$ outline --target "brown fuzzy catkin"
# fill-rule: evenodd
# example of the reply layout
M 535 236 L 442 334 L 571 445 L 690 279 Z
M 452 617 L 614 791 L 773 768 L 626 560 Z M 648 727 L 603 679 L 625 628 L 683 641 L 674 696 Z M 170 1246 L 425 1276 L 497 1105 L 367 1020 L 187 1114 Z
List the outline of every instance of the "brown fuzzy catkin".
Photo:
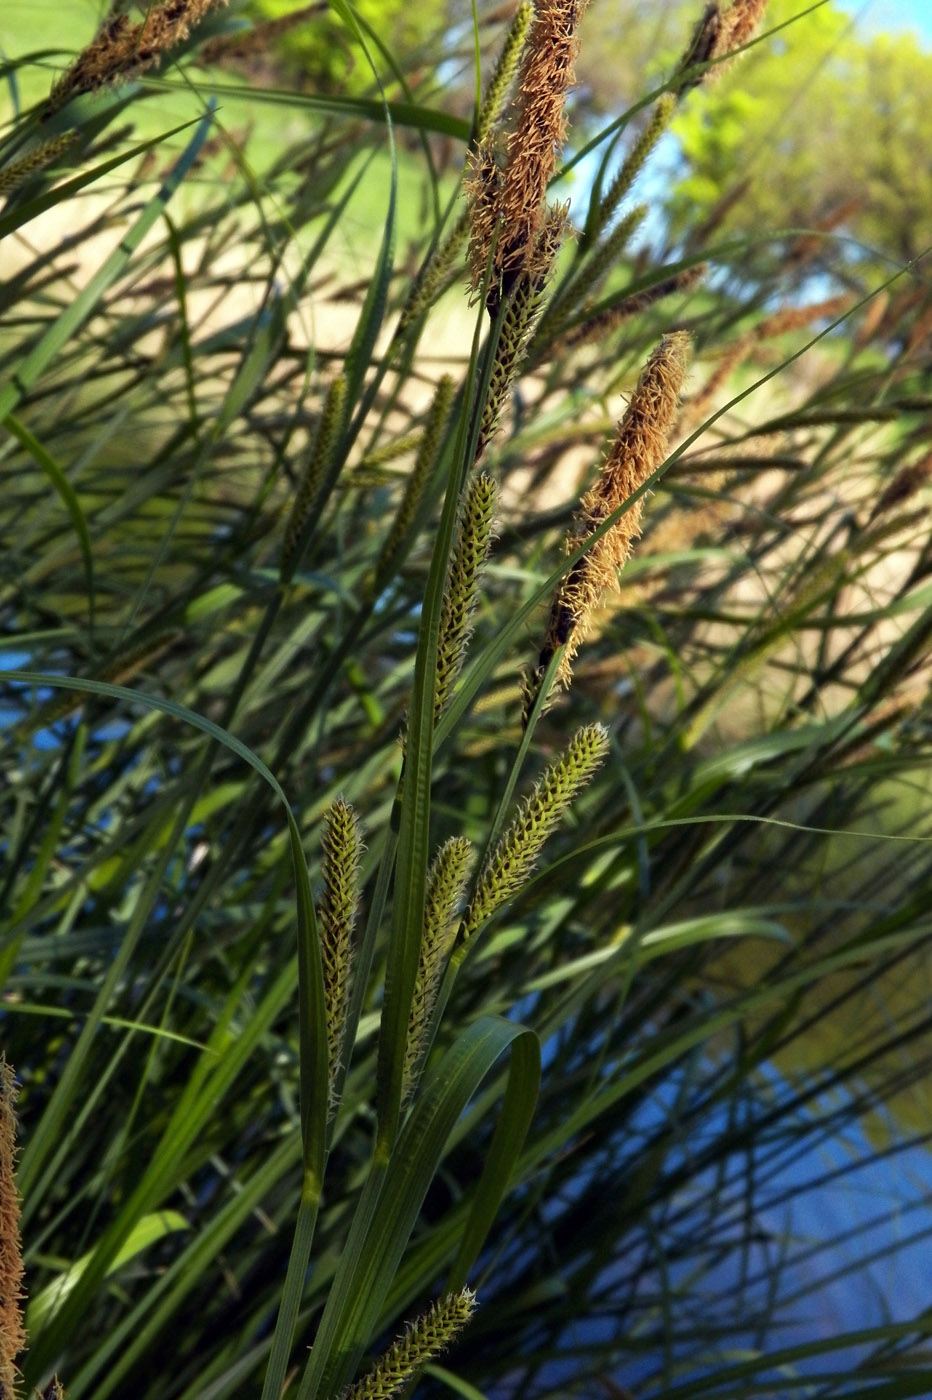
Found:
M 723 17 L 714 56 L 724 56 L 741 48 L 752 39 L 764 15 L 768 0 L 735 0 Z
M 226 4 L 228 0 L 163 0 L 162 4 L 151 6 L 143 20 L 134 24 L 125 14 L 111 13 L 95 37 L 53 86 L 43 114 L 45 118 L 58 110 L 72 97 L 139 74 L 158 61 L 162 53 L 181 43 L 216 4 Z
M 471 203 L 470 263 L 474 287 L 480 287 L 492 259 L 493 282 L 503 275 L 517 274 L 533 255 L 546 214 L 546 194 L 566 132 L 565 101 L 574 80 L 573 67 L 578 50 L 577 28 L 587 0 L 537 0 L 519 71 L 516 122 L 505 140 L 505 164 L 499 168 L 494 128 L 478 148 L 467 190 Z
M 222 35 L 208 42 L 200 52 L 200 59 L 203 63 L 210 64 L 221 62 L 226 59 L 250 59 L 284 36 L 313 19 L 329 11 L 329 0 L 316 0 L 316 2 L 276 19 L 257 24 L 245 31 L 230 35 Z
M 666 456 L 668 435 L 675 420 L 690 351 L 690 338 L 681 330 L 664 337 L 649 358 L 641 374 L 597 483 L 582 498 L 578 529 L 568 539 L 568 552 L 574 552 L 645 483 Z M 553 601 L 544 645 L 526 695 L 525 723 L 547 667 L 559 647 L 564 647 L 557 675 L 564 687 L 570 683 L 573 658 L 606 589 L 615 583 L 617 571 L 623 567 L 640 532 L 643 501 L 641 496 L 617 521 L 586 549 L 561 582 Z
M 0 1057 L 0 1400 L 14 1400 L 16 1392 L 16 1358 L 26 1342 L 21 1310 L 23 1269 L 19 1223 L 20 1209 L 15 1177 L 15 1111 L 16 1087 L 12 1069 L 4 1058 Z
M 706 8 L 695 28 L 678 70 L 683 75 L 678 90 L 679 95 L 700 84 L 708 85 L 717 81 L 730 65 L 729 55 L 742 48 L 752 39 L 762 19 L 768 0 L 736 0 L 725 12 L 714 0 Z M 714 65 L 702 71 L 694 71 L 702 64 Z
M 568 206 L 557 205 L 550 208 L 542 231 L 536 242 L 533 262 L 516 278 L 508 295 L 500 300 L 498 286 L 490 288 L 487 305 L 492 317 L 501 317 L 502 323 L 487 393 L 482 411 L 474 462 L 480 460 L 496 431 L 509 394 L 526 358 L 531 340 L 538 325 L 543 306 L 543 296 L 554 265 L 567 220 Z

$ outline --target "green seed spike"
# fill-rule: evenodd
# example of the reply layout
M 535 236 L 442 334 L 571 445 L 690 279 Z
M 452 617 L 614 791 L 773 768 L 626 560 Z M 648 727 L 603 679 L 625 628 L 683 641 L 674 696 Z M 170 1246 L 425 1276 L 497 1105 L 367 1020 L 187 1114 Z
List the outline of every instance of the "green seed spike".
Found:
M 309 539 L 308 525 L 311 520 L 321 484 L 330 465 L 339 435 L 342 429 L 347 392 L 347 381 L 342 373 L 333 380 L 328 390 L 313 443 L 300 482 L 286 527 L 280 566 L 280 580 L 284 583 L 291 582 Z
M 429 255 L 416 276 L 401 312 L 395 334 L 397 338 L 427 310 L 436 298 L 446 286 L 451 270 L 466 242 L 469 230 L 468 214 L 464 211 L 448 235 Z
M 510 293 L 499 300 L 498 288 L 490 290 L 488 305 L 493 319 L 501 317 L 502 326 L 481 419 L 476 451 L 476 461 L 480 460 L 489 442 L 497 430 L 501 415 L 525 358 L 529 344 L 538 324 L 544 303 L 544 294 L 561 243 L 567 220 L 568 206 L 551 206 L 528 268 L 520 273 Z
M 330 807 L 325 818 L 322 844 L 324 853 L 322 870 L 324 889 L 318 913 L 327 1019 L 330 1084 L 332 1089 L 342 1056 L 352 959 L 352 934 L 359 903 L 359 861 L 362 845 L 359 824 L 351 807 L 340 797 Z
M 443 844 L 431 867 L 427 881 L 424 930 L 419 953 L 419 961 L 406 1042 L 403 1099 L 408 1101 L 416 1082 L 416 1076 L 423 1059 L 433 1013 L 441 981 L 456 932 L 455 917 L 464 895 L 475 849 L 465 837 L 453 837 Z
M 432 1304 L 428 1311 L 407 1327 L 405 1332 L 379 1359 L 371 1371 L 343 1393 L 341 1400 L 387 1400 L 400 1394 L 422 1367 L 445 1350 L 469 1321 L 475 1309 L 475 1294 L 468 1288 L 455 1293 L 451 1293 Z
M 634 207 L 622 218 L 606 240 L 561 283 L 547 309 L 534 344 L 535 359 L 540 349 L 560 339 L 563 328 L 577 312 L 582 302 L 606 276 L 647 214 L 648 206 L 643 204 Z
M 451 554 L 447 586 L 443 600 L 439 628 L 437 679 L 435 691 L 435 722 L 449 700 L 465 657 L 471 632 L 481 575 L 489 550 L 498 488 L 493 478 L 484 472 L 470 481 L 466 489 L 457 532 Z
M 670 121 L 676 106 L 676 97 L 671 93 L 666 93 L 657 102 L 649 120 L 638 137 L 613 180 L 606 194 L 599 204 L 592 227 L 586 231 L 582 244 L 595 241 L 614 214 L 634 182 Z
M 474 148 L 479 145 L 501 114 L 519 63 L 533 16 L 533 6 L 529 0 L 523 0 L 516 11 L 478 113 L 471 144 Z
M 32 175 L 45 168 L 77 140 L 77 132 L 68 132 L 43 142 L 27 153 L 0 170 L 0 197 L 8 196 Z
M 605 728 L 597 723 L 579 729 L 564 754 L 546 770 L 533 791 L 519 806 L 511 826 L 501 839 L 485 864 L 462 925 L 462 939 L 465 944 L 492 914 L 522 889 L 532 872 L 543 845 L 575 797 L 590 781 L 608 753 L 609 737 Z

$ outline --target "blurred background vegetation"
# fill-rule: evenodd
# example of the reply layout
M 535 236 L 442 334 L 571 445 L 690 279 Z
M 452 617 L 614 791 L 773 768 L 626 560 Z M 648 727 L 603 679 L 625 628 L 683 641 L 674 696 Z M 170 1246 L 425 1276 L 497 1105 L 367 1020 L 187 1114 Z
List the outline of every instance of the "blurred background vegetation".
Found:
M 0 292 L 2 724 L 0 1002 L 3 1049 L 21 1081 L 19 1174 L 29 1295 L 23 1393 L 58 1372 L 73 1399 L 337 1394 L 444 1285 L 469 1243 L 479 1310 L 459 1344 L 420 1376 L 422 1392 L 466 1397 L 921 1396 L 931 1393 L 930 910 L 932 312 L 926 252 L 932 240 L 932 57 L 911 34 L 867 33 L 834 3 L 771 0 L 756 39 L 716 81 L 681 81 L 697 5 L 595 0 L 583 18 L 569 141 L 552 188 L 576 226 L 486 464 L 502 485 L 499 518 L 466 670 L 420 785 L 429 851 L 456 834 L 485 850 L 509 805 L 587 722 L 607 725 L 611 756 L 549 842 L 535 875 L 448 980 L 429 1093 L 416 1097 L 384 1189 L 374 1149 L 395 944 L 391 913 L 424 877 L 393 863 L 409 836 L 399 733 L 420 708 L 441 541 L 490 363 L 485 308 L 469 305 L 463 250 L 411 316 L 412 297 L 462 211 L 461 179 L 477 106 L 517 7 L 446 0 L 294 6 L 272 0 L 216 8 L 158 65 L 48 111 L 49 86 L 98 31 L 102 6 L 7 2 L 1 19 Z M 521 674 L 534 666 L 569 527 L 645 360 L 665 331 L 684 328 L 695 350 L 672 452 L 645 502 L 644 536 L 578 659 L 574 686 L 521 738 Z M 334 1123 L 313 1246 L 304 1232 L 308 1074 L 304 883 L 320 891 L 321 821 L 338 793 L 355 806 L 364 830 L 357 1037 Z M 497 1056 L 526 1026 L 542 1050 L 541 1088 L 526 1140 L 515 1098 L 533 1102 L 533 1076 L 515 1048 L 501 1122 L 513 1126 L 514 1162 L 483 1178 L 506 1080 Z M 281 580 L 282 543 L 297 491 L 315 463 L 313 511 L 295 577 Z M 611 190 L 667 90 L 677 97 L 665 129 L 614 206 Z M 453 411 L 438 427 L 431 407 L 442 375 L 452 376 Z M 399 1255 L 367 1292 L 363 1262 L 388 1259 L 397 1234 Z M 339 375 L 347 403 L 322 453 Z M 416 500 L 408 489 L 424 443 L 432 447 Z

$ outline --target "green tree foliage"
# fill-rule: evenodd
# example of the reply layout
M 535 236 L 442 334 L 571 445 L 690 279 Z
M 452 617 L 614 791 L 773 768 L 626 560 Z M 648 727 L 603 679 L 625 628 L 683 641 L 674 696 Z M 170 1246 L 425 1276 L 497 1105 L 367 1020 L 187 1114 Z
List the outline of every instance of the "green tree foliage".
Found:
M 309 84 L 322 91 L 359 92 L 372 87 L 372 72 L 358 41 L 331 7 L 322 4 L 319 14 L 309 16 L 308 21 L 276 40 L 276 57 L 290 67 L 301 72 Z M 420 0 L 417 5 L 406 4 L 404 0 L 356 0 L 354 11 L 363 26 L 371 25 L 392 52 L 410 55 L 444 27 L 444 0 Z M 258 22 L 278 21 L 296 12 L 293 0 L 251 0 L 246 12 Z M 378 47 L 371 45 L 375 56 Z
M 719 230 L 732 233 L 801 228 L 851 235 L 845 250 L 848 261 L 912 261 L 928 247 L 932 196 L 932 169 L 918 155 L 932 148 L 932 113 L 926 95 L 932 87 L 932 59 L 910 35 L 858 37 L 850 20 L 831 2 L 806 10 L 799 0 L 774 0 L 767 11 L 769 32 L 719 81 L 692 92 L 673 126 L 688 168 L 670 203 L 674 228 L 680 232 L 704 218 L 740 187 L 741 196 L 722 214 Z

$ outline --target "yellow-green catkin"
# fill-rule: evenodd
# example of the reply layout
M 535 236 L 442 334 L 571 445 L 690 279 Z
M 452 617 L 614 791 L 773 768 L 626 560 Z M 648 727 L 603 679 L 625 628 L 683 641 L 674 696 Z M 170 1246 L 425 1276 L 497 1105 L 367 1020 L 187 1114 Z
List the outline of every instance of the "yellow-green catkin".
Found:
M 598 206 L 592 229 L 588 233 L 588 241 L 595 241 L 618 209 L 669 123 L 676 106 L 675 94 L 666 93 L 656 103 L 648 121 L 639 134 Z
M 428 257 L 416 276 L 400 314 L 395 333 L 396 337 L 402 334 L 432 305 L 434 301 L 447 286 L 454 268 L 459 276 L 458 259 L 467 237 L 469 225 L 468 214 L 463 212 L 447 235 Z
M 475 148 L 486 138 L 494 122 L 500 117 L 516 74 L 534 14 L 534 7 L 530 0 L 522 0 L 513 17 L 498 59 L 488 84 L 477 114 L 471 143 Z
M 53 86 L 44 113 L 45 117 L 58 110 L 73 97 L 138 75 L 159 61 L 162 54 L 182 42 L 215 5 L 227 0 L 165 0 L 160 4 L 151 6 L 142 21 L 134 23 L 123 13 L 112 11 L 95 37 Z
M 425 902 L 425 916 L 414 993 L 410 1011 L 405 1053 L 403 1098 L 407 1100 L 413 1090 L 424 1053 L 431 1020 L 441 981 L 456 932 L 456 915 L 463 899 L 474 854 L 473 846 L 465 837 L 452 837 L 440 849 L 428 874 Z
M 59 1377 L 53 1375 L 46 1385 L 38 1389 L 36 1393 L 38 1400 L 64 1400 L 65 1394 L 64 1388 L 58 1378 Z
M 690 351 L 689 335 L 681 331 L 664 337 L 645 365 L 596 484 L 583 496 L 577 529 L 568 537 L 567 550 L 573 553 L 644 484 L 666 457 L 668 437 L 675 420 Z M 564 577 L 553 600 L 546 637 L 535 671 L 525 690 L 525 724 L 548 666 L 560 646 L 563 650 L 557 677 L 565 687 L 570 683 L 573 659 L 607 587 L 612 586 L 630 554 L 633 541 L 640 535 L 643 495 L 586 549 Z
M 38 144 L 35 148 L 5 166 L 0 172 L 0 197 L 6 197 L 12 193 L 31 176 L 50 165 L 70 146 L 77 140 L 77 132 L 68 132 Z
M 435 693 L 435 721 L 449 701 L 464 661 L 471 632 L 481 576 L 491 541 L 498 487 L 493 478 L 484 472 L 469 481 L 465 490 L 458 525 L 451 552 L 447 583 L 442 603 L 439 627 L 437 674 Z
M 422 433 L 416 432 L 395 439 L 367 452 L 353 472 L 354 484 L 358 475 L 365 474 L 418 448 L 422 439 Z
M 16 1400 L 16 1358 L 25 1345 L 26 1339 L 22 1321 L 23 1267 L 19 1226 L 20 1208 L 15 1176 L 16 1088 L 13 1071 L 4 1058 L 0 1057 L 0 1400 Z
M 353 951 L 352 935 L 359 904 L 359 862 L 362 846 L 359 823 L 351 807 L 340 797 L 330 807 L 324 820 L 322 873 L 324 890 L 317 911 L 321 950 L 327 1021 L 328 1055 L 331 1092 L 342 1058 Z
M 343 425 L 348 383 L 343 374 L 338 374 L 328 389 L 313 443 L 308 455 L 286 526 L 280 564 L 280 580 L 287 583 L 293 578 L 307 543 L 307 527 Z
M 475 456 L 476 462 L 481 458 L 495 433 L 513 385 L 526 358 L 529 345 L 539 322 L 544 303 L 544 295 L 562 239 L 568 216 L 568 206 L 558 205 L 551 208 L 537 242 L 535 259 L 515 280 L 508 294 L 499 303 L 497 291 L 490 289 L 488 306 L 492 314 L 501 317 L 501 328 L 482 412 Z
M 543 845 L 579 791 L 588 784 L 605 758 L 609 745 L 608 732 L 598 723 L 579 729 L 564 754 L 547 769 L 531 794 L 520 804 L 511 826 L 498 843 L 484 866 L 462 924 L 462 940 L 467 942 L 492 914 L 522 889 L 532 872 Z
M 522 270 L 530 269 L 537 259 L 539 239 L 547 217 L 546 195 L 566 133 L 565 100 L 574 80 L 573 66 L 578 49 L 577 28 L 586 0 L 536 0 L 533 19 L 521 57 L 514 122 L 503 140 L 496 126 L 491 126 L 473 158 L 471 176 L 467 184 L 470 226 L 469 258 L 473 289 L 481 288 L 491 268 L 491 288 L 497 299 L 489 309 L 493 316 Z
M 370 1372 L 344 1391 L 341 1400 L 388 1400 L 400 1394 L 425 1365 L 448 1348 L 469 1321 L 475 1309 L 475 1293 L 465 1288 L 457 1292 L 448 1294 L 431 1305 L 428 1311 L 408 1326 L 404 1334 L 379 1358 Z
M 448 420 L 454 396 L 454 383 L 451 376 L 444 375 L 438 383 L 424 423 L 411 471 L 407 479 L 402 497 L 368 585 L 368 596 L 375 596 L 392 576 L 417 518 L 419 509 L 432 474 Z

